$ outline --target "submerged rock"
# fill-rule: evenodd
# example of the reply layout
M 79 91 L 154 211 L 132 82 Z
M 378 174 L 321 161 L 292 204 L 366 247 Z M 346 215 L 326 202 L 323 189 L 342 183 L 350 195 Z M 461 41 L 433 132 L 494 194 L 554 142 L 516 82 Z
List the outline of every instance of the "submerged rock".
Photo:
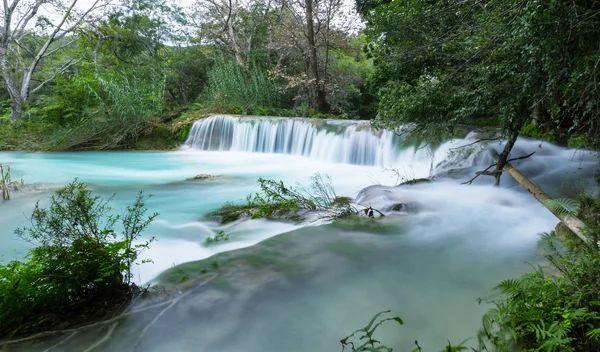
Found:
M 214 179 L 219 177 L 220 176 L 216 176 L 207 174 L 199 174 L 195 176 L 194 175 L 193 179 L 198 180 Z
M 202 181 L 203 180 L 221 180 L 230 179 L 234 178 L 230 176 L 218 175 L 203 174 L 199 174 L 187 180 L 198 180 Z

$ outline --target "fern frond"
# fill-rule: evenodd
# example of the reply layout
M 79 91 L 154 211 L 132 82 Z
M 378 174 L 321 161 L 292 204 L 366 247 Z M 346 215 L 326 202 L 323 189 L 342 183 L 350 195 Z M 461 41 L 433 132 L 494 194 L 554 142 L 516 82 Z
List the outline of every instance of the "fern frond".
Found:
M 544 205 L 550 210 L 561 215 L 565 214 L 569 214 L 574 215 L 578 213 L 580 208 L 580 203 L 576 200 L 565 198 L 558 198 L 560 199 L 555 199 L 547 201 Z
M 514 297 L 521 293 L 521 283 L 522 285 L 521 279 L 506 279 L 508 280 L 504 280 L 493 289 L 496 290 L 503 294 L 509 295 L 510 297 Z

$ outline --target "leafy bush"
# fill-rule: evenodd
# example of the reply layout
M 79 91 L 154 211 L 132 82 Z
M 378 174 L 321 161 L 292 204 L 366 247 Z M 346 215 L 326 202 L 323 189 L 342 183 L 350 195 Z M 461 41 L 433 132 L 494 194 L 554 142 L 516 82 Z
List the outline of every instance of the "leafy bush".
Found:
M 557 138 L 553 135 L 552 131 L 548 132 L 543 128 L 538 125 L 526 124 L 522 127 L 520 132 L 522 136 L 546 140 L 546 141 L 555 142 Z
M 76 180 L 52 195 L 49 207 L 43 208 L 37 203 L 31 216 L 31 225 L 14 231 L 24 240 L 36 246 L 28 252 L 25 262 L 12 261 L 0 268 L 0 335 L 22 334 L 79 319 L 95 312 L 102 314 L 109 303 L 122 304 L 136 286 L 132 282 L 132 269 L 141 252 L 147 248 L 152 239 L 140 242 L 140 234 L 158 214 L 146 216 L 145 199 L 141 191 L 134 204 L 122 215 L 112 215 L 108 201 L 92 195 L 90 190 L 82 183 Z M 119 232 L 114 228 L 119 221 L 123 230 Z

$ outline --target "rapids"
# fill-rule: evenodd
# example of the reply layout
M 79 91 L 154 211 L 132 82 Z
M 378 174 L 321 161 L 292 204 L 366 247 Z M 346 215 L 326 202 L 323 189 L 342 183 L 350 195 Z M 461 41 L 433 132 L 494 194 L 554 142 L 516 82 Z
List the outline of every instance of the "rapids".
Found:
M 35 190 L 13 193 L 13 200 L 0 203 L 0 254 L 7 260 L 23 257 L 28 245 L 13 234 L 14 228 L 26 225 L 36 200 L 46 203 L 52 191 L 76 178 L 89 184 L 94 192 L 106 197 L 116 194 L 110 204 L 119 212 L 142 190 L 153 195 L 146 205 L 161 214 L 144 235 L 158 238 L 144 255 L 155 263 L 140 265 L 136 279 L 141 283 L 185 282 L 190 268 L 218 266 L 216 282 L 195 290 L 191 296 L 162 317 L 140 344 L 143 351 L 340 351 L 339 340 L 366 323 L 378 311 L 389 309 L 402 317 L 406 325 L 384 327 L 378 337 L 399 351 L 412 350 L 415 338 L 428 350 L 440 350 L 448 338 L 454 343 L 475 335 L 486 307 L 477 305 L 476 298 L 486 295 L 497 282 L 531 269 L 527 262 L 541 260 L 537 249 L 538 233 L 552 230 L 558 221 L 507 175 L 503 176 L 501 189 L 492 187 L 490 178 L 481 177 L 470 186 L 459 185 L 493 162 L 485 148 L 502 148 L 499 142 L 463 149 L 451 149 L 475 141 L 477 133 L 437 145 L 433 150 L 404 143 L 401 137 L 388 131 L 373 131 L 363 122 L 296 119 L 238 118 L 220 115 L 196 122 L 180 151 L 162 152 L 0 153 L 0 161 L 12 166 L 13 176 L 35 186 Z M 399 202 L 414 202 L 420 204 L 417 213 L 396 213 L 381 220 L 380 225 L 334 224 L 317 227 L 278 221 L 246 220 L 222 226 L 203 217 L 226 201 L 243 202 L 247 194 L 256 191 L 256 179 L 260 177 L 307 184 L 310 176 L 317 172 L 331 176 L 338 195 L 359 196 L 360 203 L 385 208 Z M 571 196 L 581 189 L 595 191 L 596 154 L 574 151 L 534 140 L 520 139 L 512 155 L 521 156 L 536 150 L 534 157 L 514 164 L 554 197 Z M 142 315 L 126 319 L 116 328 L 114 337 L 103 347 L 105 351 L 132 351 L 141 330 L 154 316 Z M 60 347 L 64 350 L 83 350 L 107 331 L 100 330 L 79 337 Z M 229 234 L 232 240 L 208 246 L 203 240 L 221 230 Z M 435 176 L 435 182 L 410 186 L 392 187 L 403 180 Z M 192 180 L 197 173 L 222 176 L 207 180 Z M 54 341 L 42 342 L 45 349 Z

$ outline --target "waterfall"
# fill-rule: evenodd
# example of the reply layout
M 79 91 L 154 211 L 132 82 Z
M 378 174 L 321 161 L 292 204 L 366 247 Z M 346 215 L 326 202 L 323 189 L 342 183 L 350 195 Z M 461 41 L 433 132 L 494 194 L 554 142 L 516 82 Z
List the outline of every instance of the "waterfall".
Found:
M 368 121 L 310 119 L 306 118 L 238 117 L 219 115 L 195 121 L 182 150 L 218 151 L 294 155 L 327 162 L 391 168 L 399 170 L 408 178 L 415 177 L 427 177 L 446 172 L 451 172 L 491 161 L 481 147 L 468 155 L 453 152 L 453 147 L 463 145 L 477 137 L 472 133 L 464 139 L 452 139 L 437 146 L 434 150 L 425 147 L 421 148 L 403 142 L 402 137 L 391 131 L 372 129 Z
M 396 156 L 394 145 L 398 142 L 396 136 L 390 131 L 376 131 L 372 129 L 367 121 L 342 121 L 299 118 L 239 118 L 228 116 L 213 116 L 195 122 L 183 149 L 192 149 L 208 151 L 228 151 L 283 154 L 296 155 L 330 162 L 363 165 L 389 165 Z

